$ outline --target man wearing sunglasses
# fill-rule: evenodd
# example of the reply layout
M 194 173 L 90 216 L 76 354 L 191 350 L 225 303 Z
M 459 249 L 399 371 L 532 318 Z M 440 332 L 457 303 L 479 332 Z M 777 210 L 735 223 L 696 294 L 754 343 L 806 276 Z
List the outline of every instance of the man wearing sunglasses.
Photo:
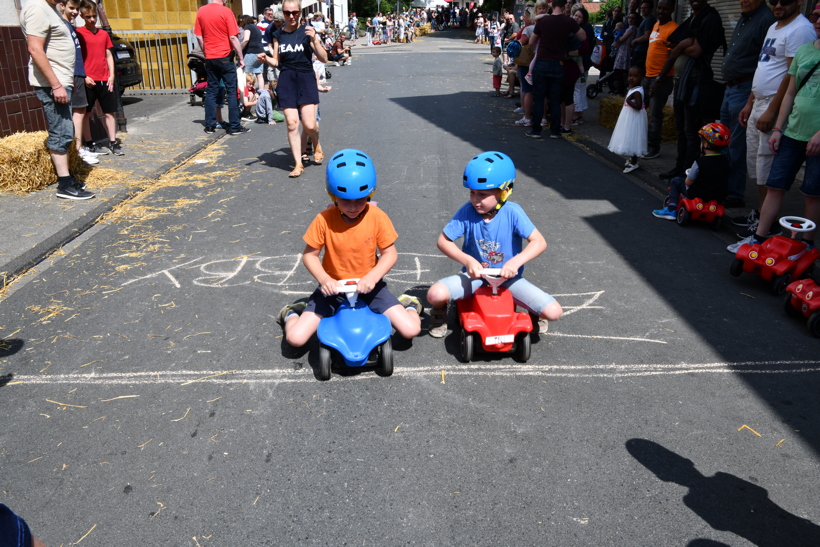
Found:
M 750 96 L 738 119 L 739 123 L 746 127 L 747 153 L 747 167 L 749 178 L 756 181 L 759 191 L 759 206 L 763 204 L 767 192 L 766 185 L 774 156 L 768 145 L 781 103 L 788 86 L 786 75 L 796 52 L 802 45 L 814 41 L 816 37 L 813 26 L 799 11 L 803 0 L 769 0 L 776 21 L 769 27 L 759 56 Z M 755 233 L 758 222 L 757 211 L 753 210 L 748 217 L 733 220 L 735 224 L 747 227 L 737 232 L 741 240 Z
M 206 59 L 205 63 L 208 85 L 205 98 L 205 133 L 214 133 L 216 124 L 216 103 L 220 77 L 224 81 L 229 112 L 230 127 L 227 134 L 243 133 L 251 130 L 241 126 L 238 103 L 236 98 L 237 82 L 236 68 L 231 58 L 233 51 L 237 55 L 240 67 L 244 68 L 244 59 L 241 44 L 238 38 L 239 32 L 236 18 L 231 10 L 225 6 L 225 0 L 212 0 L 212 2 L 201 7 L 197 12 L 194 33 Z

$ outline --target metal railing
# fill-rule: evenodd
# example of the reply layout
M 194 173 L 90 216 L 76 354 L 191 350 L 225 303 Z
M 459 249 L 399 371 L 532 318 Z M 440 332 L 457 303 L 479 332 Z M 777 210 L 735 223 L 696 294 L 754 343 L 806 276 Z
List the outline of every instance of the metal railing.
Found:
M 186 90 L 192 85 L 191 72 L 187 66 L 187 56 L 196 42 L 192 30 L 118 30 L 113 33 L 126 40 L 134 47 L 136 59 L 140 64 L 143 76 L 142 83 L 130 89 L 136 90 Z

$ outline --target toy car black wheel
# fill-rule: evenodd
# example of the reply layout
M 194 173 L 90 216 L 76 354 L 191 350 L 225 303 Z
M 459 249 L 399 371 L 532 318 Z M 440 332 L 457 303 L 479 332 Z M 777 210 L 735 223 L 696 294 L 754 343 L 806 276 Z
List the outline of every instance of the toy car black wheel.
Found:
M 461 357 L 464 362 L 468 363 L 472 361 L 474 349 L 474 338 L 472 333 L 468 332 L 463 328 L 461 330 Z
M 716 217 L 710 224 L 709 226 L 712 231 L 716 231 L 716 232 L 720 230 L 723 224 L 723 217 Z
M 783 305 L 785 311 L 789 316 L 794 317 L 802 317 L 802 313 L 792 305 L 792 295 L 789 293 L 787 293 L 784 298 Z
M 672 197 L 668 196 L 664 199 L 663 203 L 663 207 L 666 208 L 668 207 Z
M 531 340 L 529 331 L 517 334 L 516 339 L 516 343 L 515 358 L 520 362 L 524 363 L 529 360 L 531 353 Z
M 391 376 L 394 370 L 393 363 L 392 342 L 389 338 L 379 346 L 379 374 L 386 377 Z
M 735 258 L 732 263 L 729 271 L 731 275 L 735 277 L 739 277 L 743 271 L 743 259 Z
M 811 278 L 814 272 L 815 268 L 815 264 L 813 263 L 805 270 L 800 278 L 803 279 L 807 279 Z
M 686 207 L 682 206 L 677 209 L 676 219 L 678 226 L 684 226 L 689 223 L 690 218 L 690 214 Z
M 331 351 L 329 347 L 321 343 L 319 351 L 319 379 L 323 381 L 331 380 L 331 364 L 332 358 Z
M 588 99 L 595 99 L 599 93 L 600 90 L 598 88 L 596 84 L 591 84 L 586 87 L 586 95 Z
M 820 311 L 813 313 L 810 317 L 807 325 L 810 332 L 814 337 L 820 338 Z
M 790 284 L 792 277 L 791 273 L 786 273 L 782 275 L 775 277 L 772 283 L 771 289 L 775 295 L 782 295 L 785 291 L 787 286 Z

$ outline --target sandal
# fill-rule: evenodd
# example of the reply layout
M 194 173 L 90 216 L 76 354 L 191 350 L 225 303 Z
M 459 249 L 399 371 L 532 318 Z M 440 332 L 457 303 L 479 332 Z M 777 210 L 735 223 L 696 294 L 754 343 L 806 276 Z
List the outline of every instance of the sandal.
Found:
M 298 165 L 289 173 L 288 177 L 291 178 L 296 178 L 300 176 L 304 173 L 304 168 L 302 164 Z
M 323 150 L 319 147 L 314 153 L 313 161 L 319 166 L 322 162 L 324 158 Z
M 310 158 L 307 152 L 303 152 L 301 156 L 301 160 L 303 163 L 304 164 L 308 163 L 310 160 Z

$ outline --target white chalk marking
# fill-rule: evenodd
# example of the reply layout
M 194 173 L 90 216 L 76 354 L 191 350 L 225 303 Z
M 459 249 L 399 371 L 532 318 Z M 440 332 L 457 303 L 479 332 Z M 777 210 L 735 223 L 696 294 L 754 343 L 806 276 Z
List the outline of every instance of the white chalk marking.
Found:
M 205 257 L 199 257 L 197 258 L 182 264 L 161 270 L 155 273 L 133 279 L 122 284 L 124 286 L 137 281 L 152 278 L 164 274 L 169 277 L 174 284 L 179 288 L 179 285 L 175 278 L 169 273 L 170 271 L 187 265 L 196 262 L 200 260 Z
M 591 335 L 569 334 L 550 332 L 546 334 L 552 336 L 594 339 L 622 340 L 627 341 L 648 342 L 652 343 L 667 344 L 667 342 L 662 340 L 649 339 L 645 338 L 629 337 L 604 336 L 600 335 Z

